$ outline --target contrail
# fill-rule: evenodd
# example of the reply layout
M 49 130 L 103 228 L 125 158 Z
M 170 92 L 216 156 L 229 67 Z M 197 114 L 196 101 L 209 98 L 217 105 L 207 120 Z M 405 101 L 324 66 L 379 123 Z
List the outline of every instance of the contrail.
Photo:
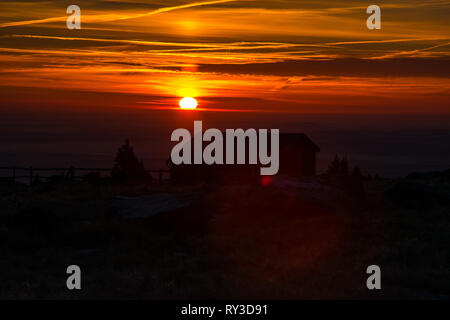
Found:
M 193 7 L 208 5 L 224 3 L 231 2 L 240 1 L 238 0 L 214 0 L 212 1 L 202 2 L 198 2 L 190 3 L 182 5 L 169 7 L 160 8 L 143 14 L 137 15 L 131 18 L 136 18 L 153 15 L 156 14 L 175 10 Z M 123 18 L 126 19 L 131 19 L 129 18 Z M 118 20 L 122 20 L 124 19 L 120 19 Z
M 106 14 L 104 15 L 83 15 L 82 18 L 85 22 L 107 22 L 139 18 L 180 9 L 209 5 L 232 2 L 239 1 L 241 0 L 213 0 L 211 1 L 190 3 L 182 5 L 176 6 L 167 7 L 159 8 L 155 10 L 141 14 L 129 15 Z M 2 23 L 0 24 L 0 28 L 15 26 L 19 26 L 32 24 L 54 22 L 61 22 L 66 21 L 68 16 L 62 16 L 58 17 L 21 21 Z

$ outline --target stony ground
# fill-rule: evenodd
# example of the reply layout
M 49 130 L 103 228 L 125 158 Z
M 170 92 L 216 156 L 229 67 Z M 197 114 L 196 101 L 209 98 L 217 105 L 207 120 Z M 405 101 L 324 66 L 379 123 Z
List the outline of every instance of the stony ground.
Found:
M 0 187 L 0 298 L 27 299 L 130 298 L 169 299 L 198 298 L 265 298 L 269 299 L 398 298 L 437 299 L 450 297 L 450 234 L 449 203 L 428 197 L 409 199 L 389 192 L 399 181 L 375 180 L 365 182 L 367 203 L 363 206 L 355 203 L 341 192 L 327 188 L 309 188 L 307 183 L 296 187 L 233 185 L 220 187 L 204 186 L 177 188 L 169 186 L 116 186 L 105 184 L 67 183 L 43 184 L 30 188 L 23 185 L 4 185 Z M 121 195 L 138 197 L 162 192 L 181 196 L 190 195 L 190 205 L 146 218 L 124 220 L 114 207 L 114 197 Z M 366 289 L 366 267 L 372 264 L 380 265 L 382 273 L 382 290 L 375 292 Z M 66 267 L 72 264 L 80 265 L 82 272 L 82 291 L 66 290 Z

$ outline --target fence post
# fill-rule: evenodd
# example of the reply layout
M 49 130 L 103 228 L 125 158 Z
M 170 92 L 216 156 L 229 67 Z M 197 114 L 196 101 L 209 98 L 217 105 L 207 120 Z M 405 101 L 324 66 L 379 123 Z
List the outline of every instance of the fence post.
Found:
M 159 184 L 162 184 L 162 169 L 160 169 L 159 172 Z
M 33 180 L 33 170 L 32 166 L 30 166 L 29 171 L 30 186 L 32 186 Z
M 16 173 L 16 166 L 13 166 L 12 171 L 13 169 L 13 176 L 12 177 L 13 183 L 15 183 Z
M 72 181 L 74 181 L 75 173 L 75 169 L 72 165 L 69 170 L 69 179 Z

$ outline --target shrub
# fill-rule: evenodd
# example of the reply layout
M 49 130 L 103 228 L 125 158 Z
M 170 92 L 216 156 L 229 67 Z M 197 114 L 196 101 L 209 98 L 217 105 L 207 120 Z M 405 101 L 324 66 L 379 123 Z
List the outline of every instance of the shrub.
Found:
M 115 160 L 114 167 L 111 174 L 114 181 L 124 183 L 128 183 L 141 182 L 148 181 L 151 177 L 144 167 L 143 163 L 137 157 L 134 152 L 133 147 L 130 146 L 128 138 L 124 144 L 118 149 Z

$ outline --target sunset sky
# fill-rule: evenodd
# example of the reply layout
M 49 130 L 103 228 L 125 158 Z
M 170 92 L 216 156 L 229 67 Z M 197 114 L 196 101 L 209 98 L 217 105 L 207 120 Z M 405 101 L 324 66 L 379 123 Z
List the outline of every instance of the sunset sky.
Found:
M 16 1 L 2 0 L 0 6 L 0 100 L 2 108 L 31 108 L 56 107 L 60 108 L 113 107 L 155 109 L 175 109 L 179 99 L 186 96 L 197 97 L 200 109 L 215 111 L 327 113 L 450 113 L 450 1 L 404 1 L 394 0 L 378 2 L 354 1 L 254 0 L 232 1 L 159 0 L 107 1 L 79 0 Z M 66 7 L 72 4 L 80 5 L 82 15 L 82 30 L 66 29 Z M 367 30 L 366 25 L 366 7 L 377 3 L 381 8 L 382 30 Z

